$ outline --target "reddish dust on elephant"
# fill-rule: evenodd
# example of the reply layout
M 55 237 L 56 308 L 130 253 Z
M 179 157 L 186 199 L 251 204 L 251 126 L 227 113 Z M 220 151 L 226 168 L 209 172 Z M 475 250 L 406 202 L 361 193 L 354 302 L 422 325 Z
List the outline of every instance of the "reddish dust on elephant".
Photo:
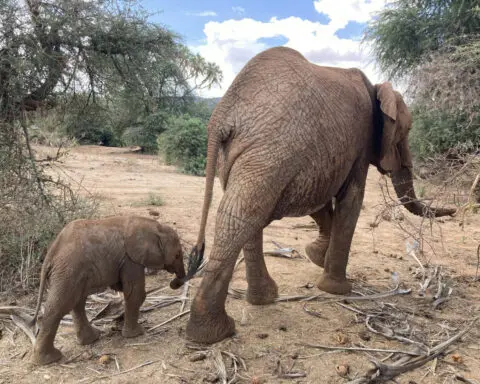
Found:
M 225 305 L 229 284 L 238 255 L 242 249 L 246 265 L 247 301 L 253 305 L 272 304 L 278 295 L 278 287 L 267 271 L 263 255 L 263 229 L 273 221 L 286 217 L 311 216 L 319 226 L 319 238 L 307 248 L 307 254 L 324 272 L 317 281 L 318 288 L 329 293 L 342 294 L 350 292 L 351 284 L 346 277 L 346 269 L 352 240 L 363 201 L 368 168 L 373 164 L 383 174 L 391 174 L 396 193 L 407 209 L 414 214 L 440 217 L 454 214 L 455 209 L 432 209 L 417 200 L 413 187 L 411 156 L 408 143 L 408 134 L 412 124 L 412 118 L 402 97 L 389 83 L 372 85 L 360 70 L 316 66 L 309 62 L 297 51 L 283 46 L 266 50 L 252 58 L 240 72 L 213 111 L 208 127 L 208 143 L 205 196 L 200 229 L 196 249 L 204 246 L 206 225 L 216 168 L 224 191 L 215 219 L 215 235 L 204 276 L 191 308 L 191 315 L 186 331 L 188 339 L 204 343 L 215 343 L 235 333 L 234 320 L 226 314 Z
M 41 365 L 60 360 L 62 356 L 61 352 L 53 346 L 60 320 L 71 311 L 78 341 L 82 345 L 91 344 L 99 338 L 100 332 L 90 324 L 85 311 L 87 296 L 104 290 L 108 287 L 124 293 L 125 305 L 124 326 L 121 334 L 127 338 L 139 336 L 144 333 L 143 327 L 138 324 L 139 310 L 146 298 L 144 268 L 164 269 L 182 279 L 186 276 L 183 261 L 183 253 L 180 240 L 175 230 L 152 219 L 138 216 L 118 216 L 95 220 L 76 220 L 66 225 L 50 246 L 42 267 L 39 297 L 33 323 L 37 319 L 45 286 L 49 288 L 43 317 L 40 323 L 33 354 L 33 362 Z

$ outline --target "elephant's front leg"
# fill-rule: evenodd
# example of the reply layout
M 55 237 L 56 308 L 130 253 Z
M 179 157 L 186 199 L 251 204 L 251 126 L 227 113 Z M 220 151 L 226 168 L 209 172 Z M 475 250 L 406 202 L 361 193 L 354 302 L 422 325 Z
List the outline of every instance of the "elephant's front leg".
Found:
M 125 305 L 124 325 L 122 331 L 122 335 L 127 338 L 134 337 L 144 334 L 144 328 L 138 323 L 139 315 L 139 310 L 146 297 L 145 284 L 145 278 L 142 266 L 126 265 L 122 273 L 122 286 L 124 295 Z
M 278 288 L 275 282 L 269 275 L 265 262 L 263 254 L 263 230 L 260 230 L 251 240 L 247 242 L 243 248 L 243 250 L 246 266 L 246 275 L 248 283 L 247 298 L 248 302 L 255 305 L 263 305 L 273 303 L 278 296 Z
M 368 168 L 357 165 L 350 174 L 348 179 L 336 197 L 335 209 L 333 215 L 331 235 L 329 246 L 326 254 L 324 266 L 324 272 L 317 284 L 318 288 L 324 291 L 334 294 L 345 294 L 351 291 L 351 283 L 346 280 L 346 269 L 352 240 L 356 225 L 360 212 L 364 194 L 366 175 Z
M 333 209 L 332 202 L 331 200 L 320 210 L 310 215 L 315 221 L 319 229 L 318 237 L 311 243 L 306 246 L 305 251 L 310 260 L 315 264 L 323 268 L 325 260 L 325 256 L 329 246 L 330 240 L 331 230 L 333 215 Z
M 76 331 L 77 339 L 81 345 L 87 345 L 92 343 L 98 339 L 100 335 L 100 331 L 95 328 L 90 324 L 86 315 L 85 308 L 86 298 L 82 298 L 76 305 L 73 309 L 72 315 Z

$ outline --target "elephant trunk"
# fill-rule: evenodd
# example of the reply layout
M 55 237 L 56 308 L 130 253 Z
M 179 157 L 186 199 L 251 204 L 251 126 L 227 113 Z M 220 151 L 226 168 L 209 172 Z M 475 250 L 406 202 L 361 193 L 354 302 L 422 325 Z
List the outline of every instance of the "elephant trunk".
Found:
M 176 276 L 170 283 L 170 287 L 173 289 L 177 289 L 179 288 L 185 283 L 186 279 L 186 273 L 183 261 L 183 258 L 178 257 L 175 261 L 173 268 L 173 272 L 174 272 Z
M 413 185 L 413 178 L 411 168 L 409 167 L 402 166 L 399 170 L 392 172 L 392 182 L 397 196 L 408 211 L 418 216 L 437 217 L 452 215 L 457 211 L 454 209 L 436 208 L 432 208 L 417 200 Z

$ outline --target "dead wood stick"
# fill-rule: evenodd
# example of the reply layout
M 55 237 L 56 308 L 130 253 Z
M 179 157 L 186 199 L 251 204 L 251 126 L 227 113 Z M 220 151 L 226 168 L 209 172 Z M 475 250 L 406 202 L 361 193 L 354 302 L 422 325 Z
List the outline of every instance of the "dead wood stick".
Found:
M 125 374 L 140 368 L 141 368 L 158 362 L 162 360 L 156 360 L 152 361 L 148 361 L 139 365 L 133 367 L 129 369 L 109 375 L 105 375 L 99 376 L 83 379 L 78 382 L 79 383 L 89 380 L 92 382 L 99 380 L 106 379 L 117 376 Z
M 182 293 L 182 302 L 181 307 L 179 313 L 180 311 L 180 313 L 184 311 L 184 308 L 188 299 L 188 295 L 189 287 L 190 285 L 188 281 L 184 284 L 183 292 Z
M 337 302 L 345 300 L 354 301 L 360 301 L 375 300 L 397 295 L 402 295 L 411 293 L 411 289 L 402 289 L 397 285 L 394 289 L 383 293 L 361 296 L 352 296 L 332 295 L 328 294 L 310 295 L 282 295 L 274 300 L 275 302 L 290 301 L 303 301 L 324 300 L 327 302 Z M 233 288 L 229 288 L 228 293 L 234 297 L 234 298 L 241 299 L 245 298 L 245 290 L 241 289 Z
M 15 325 L 23 331 L 28 337 L 33 345 L 35 345 L 35 343 L 36 339 L 34 334 L 30 328 L 28 326 L 26 321 L 21 317 L 14 314 L 11 314 L 11 319 Z
M 477 264 L 476 268 L 475 279 L 474 281 L 478 281 L 478 274 L 480 262 L 480 243 L 477 248 Z
M 428 353 L 429 353 L 429 348 L 425 345 L 422 343 L 409 339 L 405 337 L 396 335 L 395 333 L 388 328 L 386 329 L 391 331 L 393 333 L 389 334 L 385 333 L 387 332 L 382 332 L 377 330 L 373 328 L 369 321 L 372 317 L 375 317 L 375 315 L 367 315 L 365 322 L 367 329 L 373 333 L 383 336 L 388 339 L 393 340 L 397 340 L 403 342 L 404 342 L 415 345 Z M 387 327 L 383 327 L 384 329 Z
M 148 333 L 149 332 L 162 326 L 180 317 L 181 317 L 186 314 L 190 313 L 190 310 L 186 310 L 186 311 L 180 313 L 165 321 L 148 329 Z
M 451 338 L 439 344 L 430 350 L 430 354 L 416 357 L 410 360 L 407 364 L 401 365 L 389 365 L 374 361 L 372 361 L 375 366 L 373 374 L 371 372 L 361 378 L 348 382 L 348 384 L 358 384 L 379 383 L 391 380 L 397 376 L 420 367 L 442 354 L 448 347 L 467 333 L 477 321 L 480 317 L 475 317 L 466 328 Z
M 356 351 L 371 352 L 394 353 L 398 353 L 413 356 L 421 356 L 420 352 L 412 351 L 406 351 L 391 349 L 368 348 L 362 347 L 341 347 L 329 346 L 317 344 L 304 343 L 300 343 L 299 345 L 306 346 L 313 348 L 332 350 L 339 351 Z
M 455 379 L 461 382 L 463 382 L 469 384 L 477 384 L 477 382 L 470 379 L 468 379 L 460 375 L 456 374 L 455 377 Z
M 29 308 L 17 306 L 0 306 L 0 314 L 7 314 L 9 315 L 18 313 L 19 311 L 22 312 L 33 312 L 35 311 Z

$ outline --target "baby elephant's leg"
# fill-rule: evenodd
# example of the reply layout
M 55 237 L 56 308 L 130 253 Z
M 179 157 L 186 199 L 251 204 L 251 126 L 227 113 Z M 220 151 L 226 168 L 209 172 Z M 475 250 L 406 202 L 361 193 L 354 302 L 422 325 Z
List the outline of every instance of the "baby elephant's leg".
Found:
M 124 326 L 121 334 L 125 337 L 135 337 L 144 333 L 143 327 L 138 323 L 139 315 L 139 310 L 146 297 L 145 286 L 145 277 L 142 267 L 141 273 L 141 277 L 136 274 L 137 279 L 133 280 L 127 280 L 128 276 L 122 277 L 122 283 L 125 302 L 125 307 Z
M 76 305 L 73 310 L 72 314 L 78 340 L 81 345 L 85 345 L 90 344 L 97 340 L 100 335 L 100 331 L 95 328 L 90 324 L 86 315 L 85 308 L 86 298 L 82 298 Z
M 54 341 L 60 322 L 64 315 L 70 311 L 70 305 L 63 290 L 52 286 L 45 304 L 45 310 L 43 318 L 40 322 L 40 327 L 34 347 L 32 360 L 34 364 L 43 365 L 51 363 L 60 360 L 62 356 L 62 352 L 54 347 Z

